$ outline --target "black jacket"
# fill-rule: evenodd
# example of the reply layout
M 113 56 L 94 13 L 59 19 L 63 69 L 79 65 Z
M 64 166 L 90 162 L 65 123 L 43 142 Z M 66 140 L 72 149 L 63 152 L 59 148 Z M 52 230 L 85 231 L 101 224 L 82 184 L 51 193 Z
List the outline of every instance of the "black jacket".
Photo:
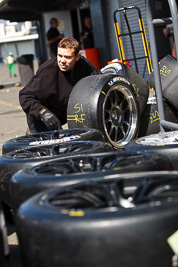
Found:
M 39 111 L 44 107 L 48 108 L 52 112 L 56 115 L 62 124 L 66 123 L 67 109 L 67 105 L 70 94 L 75 84 L 81 79 L 92 74 L 97 74 L 101 72 L 88 60 L 82 56 L 76 63 L 75 68 L 73 72 L 62 72 L 58 67 L 56 58 L 51 59 L 42 64 L 38 70 L 36 74 L 29 82 L 19 93 L 19 102 L 27 116 L 32 117 L 39 119 Z
M 47 37 L 47 39 L 48 41 L 55 38 L 56 37 L 60 35 L 60 33 L 57 28 L 55 28 L 51 27 L 48 31 L 46 35 Z M 55 54 L 53 55 L 57 55 L 57 51 L 58 43 L 61 41 L 59 40 L 55 41 L 57 42 L 51 43 L 49 44 L 50 48 L 50 50 Z

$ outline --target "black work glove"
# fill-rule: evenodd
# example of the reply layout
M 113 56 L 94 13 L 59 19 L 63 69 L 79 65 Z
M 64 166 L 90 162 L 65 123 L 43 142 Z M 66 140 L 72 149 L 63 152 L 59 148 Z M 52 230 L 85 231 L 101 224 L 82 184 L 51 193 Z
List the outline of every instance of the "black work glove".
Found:
M 50 111 L 46 108 L 42 108 L 39 112 L 40 117 L 42 121 L 43 121 L 46 126 L 48 130 L 57 130 L 62 129 L 61 123 L 60 122 L 56 116 Z

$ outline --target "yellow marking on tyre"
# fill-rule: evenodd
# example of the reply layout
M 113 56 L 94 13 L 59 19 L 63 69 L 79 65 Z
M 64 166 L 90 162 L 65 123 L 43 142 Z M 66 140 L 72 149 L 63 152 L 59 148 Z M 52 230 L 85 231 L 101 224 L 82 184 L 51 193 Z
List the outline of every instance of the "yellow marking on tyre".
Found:
M 84 123 L 82 122 L 86 119 L 82 118 L 86 115 L 84 114 L 79 115 L 81 116 L 80 118 L 77 114 L 75 115 L 67 115 L 67 120 L 73 120 L 77 122 Z
M 62 215 L 63 214 L 66 214 L 72 217 L 83 217 L 85 214 L 85 212 L 81 210 L 69 210 L 71 211 L 67 210 L 61 210 Z
M 107 94 L 103 91 L 100 91 L 105 95 Z

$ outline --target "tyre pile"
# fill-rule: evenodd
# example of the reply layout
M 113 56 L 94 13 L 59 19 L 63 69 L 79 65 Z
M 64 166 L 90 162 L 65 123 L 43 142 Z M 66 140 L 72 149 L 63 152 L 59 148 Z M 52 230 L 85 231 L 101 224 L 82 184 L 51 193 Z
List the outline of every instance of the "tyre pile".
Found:
M 5 219 L 10 214 L 18 236 L 22 266 L 27 267 L 60 267 L 133 267 L 138 266 L 151 267 L 163 267 L 174 266 L 177 239 L 170 243 L 170 239 L 177 233 L 178 209 L 178 131 L 173 131 L 158 133 L 159 123 L 157 119 L 154 120 L 154 128 L 150 121 L 146 124 L 146 114 L 156 112 L 157 108 L 156 98 L 148 99 L 148 84 L 126 65 L 113 63 L 104 68 L 102 75 L 88 77 L 80 81 L 73 90 L 68 104 L 68 124 L 71 129 L 32 134 L 12 139 L 3 144 L 3 154 L 0 159 L 0 266 L 6 266 L 8 253 L 7 237 L 5 223 Z M 170 103 L 165 100 L 165 107 L 168 118 L 177 123 L 177 113 Z M 82 99 L 79 104 L 77 99 Z
M 96 129 L 86 128 L 41 133 L 24 136 L 7 141 L 3 146 L 3 154 L 0 158 L 0 194 L 2 203 L 12 214 L 14 225 L 18 236 L 22 266 L 28 267 L 37 266 L 87 266 L 102 266 L 106 267 L 113 266 L 139 266 L 143 261 L 145 266 L 157 266 L 161 265 L 166 267 L 170 265 L 174 254 L 166 240 L 177 230 L 178 186 L 178 172 L 176 168 L 176 149 L 172 159 L 172 154 L 167 150 L 159 153 L 155 150 L 135 148 L 131 141 L 124 149 L 119 151 L 105 141 L 103 134 Z M 146 140 L 138 137 L 136 145 L 147 143 L 148 147 L 153 138 L 148 136 Z M 2 260 L 6 260 L 8 250 L 4 250 Z M 8 238 L 1 235 L 0 245 Z M 173 143 L 173 138 L 177 133 L 173 132 L 169 138 Z M 165 136 L 158 136 L 156 140 L 165 140 Z

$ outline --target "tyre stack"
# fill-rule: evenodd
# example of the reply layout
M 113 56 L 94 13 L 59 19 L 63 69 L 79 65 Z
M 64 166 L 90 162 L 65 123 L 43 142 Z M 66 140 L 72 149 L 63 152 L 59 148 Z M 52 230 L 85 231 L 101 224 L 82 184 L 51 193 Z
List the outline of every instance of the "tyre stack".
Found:
M 0 158 L 0 194 L 1 200 L 5 205 L 7 214 L 11 214 L 9 212 L 11 208 L 10 190 L 9 186 L 12 175 L 18 171 L 27 167 L 32 167 L 44 162 L 49 162 L 58 158 L 69 158 L 76 154 L 81 154 L 105 151 L 109 151 L 113 149 L 111 145 L 104 142 L 103 136 L 98 130 L 92 129 L 76 129 L 72 130 L 68 130 L 54 131 L 42 133 L 38 133 L 28 136 L 23 136 L 9 140 L 3 146 L 3 154 Z
M 74 266 L 97 266 L 112 267 L 137 266 L 153 267 L 162 266 L 164 267 L 171 266 L 173 253 L 168 243 L 168 238 L 177 232 L 178 208 L 178 172 L 158 172 L 145 172 L 128 174 L 123 174 L 118 177 L 115 175 L 100 175 L 100 179 L 73 185 L 66 186 L 61 188 L 55 188 L 44 191 L 32 197 L 22 204 L 18 210 L 16 221 L 16 228 L 20 246 L 23 265 L 28 267 L 35 266 L 65 266 L 69 267 Z
M 170 223 L 170 215 L 173 221 L 177 219 L 174 211 L 176 204 L 170 209 L 172 202 L 168 201 L 174 193 L 170 190 L 164 190 L 171 184 L 167 184 L 170 176 L 175 185 L 178 172 L 172 172 L 172 165 L 167 157 L 153 152 L 135 151 L 114 151 L 112 146 L 103 141 L 85 140 L 55 144 L 29 144 L 24 148 L 6 153 L 1 158 L 4 167 L 11 177 L 8 181 L 9 199 L 9 204 L 13 212 L 14 221 L 19 243 L 22 266 L 88 266 L 133 266 L 137 265 L 144 260 L 146 266 L 155 266 L 159 262 L 166 264 L 172 260 L 172 252 L 166 240 L 172 233 L 175 227 L 174 223 Z M 156 250 L 151 252 L 152 245 L 156 242 Z M 161 235 L 165 226 L 168 231 Z M 143 250 L 150 252 L 144 255 Z M 158 193 L 160 189 L 165 192 Z M 7 190 L 4 196 L 8 195 Z M 160 258 L 163 252 L 164 257 Z

